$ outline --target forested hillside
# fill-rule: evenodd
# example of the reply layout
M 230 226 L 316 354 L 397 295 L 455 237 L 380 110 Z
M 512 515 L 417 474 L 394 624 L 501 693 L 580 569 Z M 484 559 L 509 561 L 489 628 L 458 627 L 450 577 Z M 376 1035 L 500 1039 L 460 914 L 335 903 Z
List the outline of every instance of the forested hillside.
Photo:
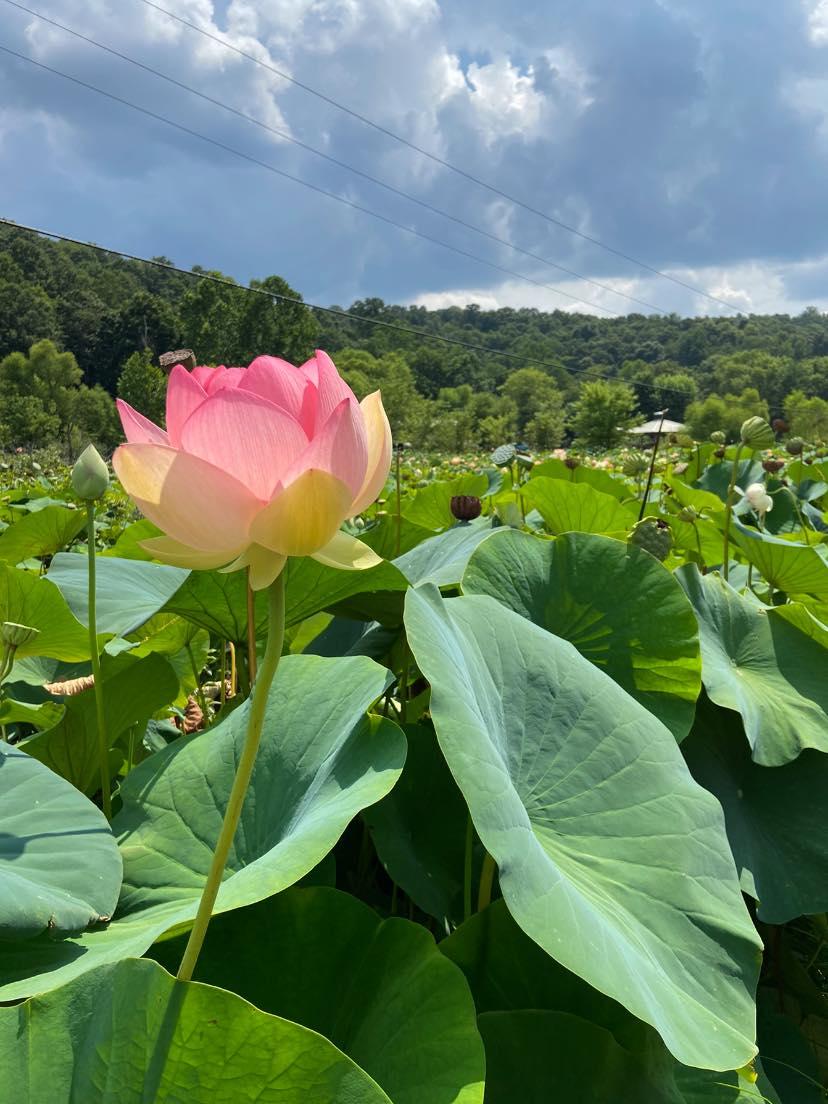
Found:
M 245 363 L 263 351 L 302 361 L 316 345 L 330 351 L 358 394 L 380 386 L 396 433 L 420 447 L 457 451 L 523 437 L 541 449 L 574 438 L 585 446 L 606 447 L 617 443 L 620 427 L 665 406 L 699 438 L 722 429 L 732 438 L 744 417 L 754 414 L 786 419 L 791 432 L 816 440 L 828 437 L 828 317 L 813 308 L 796 317 L 781 315 L 690 319 L 637 314 L 616 318 L 535 309 L 484 311 L 474 305 L 437 311 L 388 305 L 377 299 L 360 300 L 347 309 L 351 314 L 490 349 L 491 354 L 285 303 L 246 291 L 43 238 L 26 231 L 0 227 L 0 446 L 23 447 L 90 436 L 109 447 L 117 440 L 118 428 L 109 396 L 120 394 L 154 417 L 164 390 L 156 356 L 176 347 L 193 347 L 201 363 Z M 279 276 L 270 276 L 250 286 L 282 295 L 299 296 Z

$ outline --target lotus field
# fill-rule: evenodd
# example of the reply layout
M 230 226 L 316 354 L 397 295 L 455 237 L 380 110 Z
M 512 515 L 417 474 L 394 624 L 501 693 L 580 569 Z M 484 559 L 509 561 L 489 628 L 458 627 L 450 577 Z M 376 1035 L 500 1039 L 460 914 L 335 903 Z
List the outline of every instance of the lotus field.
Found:
M 761 418 L 748 419 L 737 442 L 672 439 L 598 458 L 564 452 L 532 458 L 521 445 L 437 461 L 393 444 L 379 393 L 358 403 L 323 353 L 299 368 L 265 355 L 246 369 L 175 368 L 169 379 L 165 428 L 120 404 L 126 441 L 107 463 L 90 447 L 71 469 L 46 455 L 7 455 L 0 483 L 0 1099 L 11 1104 L 683 1104 L 814 1104 L 825 1099 L 828 1053 L 828 459 L 814 443 L 778 438 Z

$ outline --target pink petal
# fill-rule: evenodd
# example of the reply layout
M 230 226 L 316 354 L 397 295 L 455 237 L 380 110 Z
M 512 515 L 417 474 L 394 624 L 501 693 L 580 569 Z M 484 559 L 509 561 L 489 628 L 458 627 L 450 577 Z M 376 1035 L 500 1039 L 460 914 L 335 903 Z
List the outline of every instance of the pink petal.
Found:
M 317 427 L 324 425 L 334 410 L 345 398 L 349 398 L 356 406 L 356 398 L 352 390 L 341 377 L 329 355 L 321 350 L 316 350 L 316 357 L 318 402 L 317 421 Z
M 218 366 L 214 371 L 207 383 L 206 388 L 208 395 L 212 395 L 221 390 L 237 388 L 244 378 L 245 369 L 240 367 L 230 367 Z
M 166 432 L 133 408 L 122 399 L 116 399 L 116 405 L 126 438 L 129 443 L 149 443 L 168 444 L 169 440 Z
M 382 404 L 380 391 L 376 391 L 365 398 L 360 405 L 363 414 L 366 432 L 368 453 L 366 474 L 363 484 L 352 505 L 352 514 L 358 514 L 372 504 L 380 494 L 385 484 L 390 470 L 392 454 L 392 438 L 390 426 Z
M 307 447 L 283 475 L 281 481 L 286 487 L 306 470 L 313 469 L 330 473 L 347 486 L 355 496 L 365 481 L 368 455 L 364 419 L 356 400 L 345 398 L 337 407 Z
M 166 421 L 167 431 L 171 445 L 176 448 L 180 446 L 181 431 L 189 416 L 207 399 L 207 393 L 196 377 L 181 365 L 176 365 L 170 373 L 166 397 Z
M 192 369 L 191 375 L 206 390 L 210 379 L 216 370 L 214 367 L 201 365 Z
M 258 396 L 240 389 L 220 389 L 208 398 L 188 419 L 181 432 L 181 446 L 185 451 L 222 468 L 241 482 L 253 494 L 264 502 L 268 501 L 284 475 L 307 449 L 309 440 L 303 429 L 289 413 Z
M 291 414 L 302 426 L 310 438 L 313 431 L 316 413 L 316 390 L 301 369 L 279 358 L 268 356 L 260 356 L 253 360 L 245 372 L 239 388 L 263 397 Z
M 113 457 L 113 467 L 124 488 L 145 515 L 167 535 L 187 546 L 205 552 L 227 553 L 229 558 L 236 555 L 249 543 L 248 534 L 252 521 L 263 505 L 244 485 L 221 469 L 195 456 L 158 444 L 127 444 L 119 447 Z

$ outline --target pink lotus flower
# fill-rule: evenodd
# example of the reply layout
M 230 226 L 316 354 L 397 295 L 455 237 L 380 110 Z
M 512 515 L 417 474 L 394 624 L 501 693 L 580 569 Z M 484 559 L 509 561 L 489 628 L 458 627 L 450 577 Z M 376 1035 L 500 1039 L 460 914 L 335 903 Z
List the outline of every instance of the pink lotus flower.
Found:
M 117 403 L 127 442 L 116 450 L 112 464 L 123 486 L 144 514 L 167 535 L 142 542 L 142 547 L 163 563 L 192 568 L 236 570 L 248 566 L 253 589 L 266 588 L 281 572 L 288 556 L 308 556 L 333 567 L 357 570 L 381 561 L 364 543 L 339 530 L 343 521 L 370 506 L 385 485 L 391 463 L 391 433 L 378 390 L 359 403 L 327 354 L 320 351 L 300 368 L 273 356 L 259 356 L 247 367 L 196 367 L 191 374 L 180 364 L 170 374 L 166 399 L 166 432 L 121 400 Z

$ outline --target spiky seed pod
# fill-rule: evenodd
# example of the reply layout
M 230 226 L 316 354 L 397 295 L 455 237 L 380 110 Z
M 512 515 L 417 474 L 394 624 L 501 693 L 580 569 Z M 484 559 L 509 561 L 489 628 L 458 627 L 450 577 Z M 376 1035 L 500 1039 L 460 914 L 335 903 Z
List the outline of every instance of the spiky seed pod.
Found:
M 668 525 L 664 520 L 648 517 L 636 523 L 628 537 L 629 543 L 647 551 L 657 559 L 662 562 L 669 553 L 672 547 L 672 535 Z
M 762 463 L 763 468 L 766 472 L 774 474 L 782 470 L 784 466 L 784 461 L 773 457 L 771 457 L 764 460 Z
M 580 458 L 573 456 L 567 456 L 563 462 L 566 467 L 570 470 L 576 470 L 580 465 Z
M 715 450 L 713 454 L 716 458 L 721 459 L 725 457 L 726 451 L 724 447 L 720 447 Z
M 710 434 L 710 441 L 718 445 L 724 445 L 726 442 L 726 434 L 722 431 L 715 431 Z

